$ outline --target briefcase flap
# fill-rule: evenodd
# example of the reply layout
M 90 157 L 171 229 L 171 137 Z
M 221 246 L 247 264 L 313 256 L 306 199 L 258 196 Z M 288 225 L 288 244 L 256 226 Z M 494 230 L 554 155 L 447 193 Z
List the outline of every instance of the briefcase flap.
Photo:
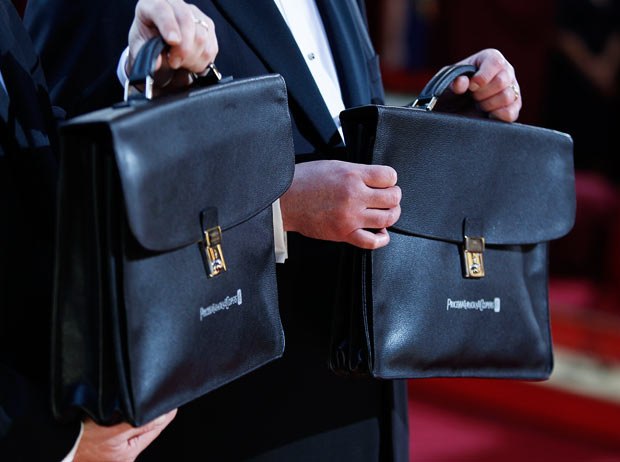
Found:
M 402 107 L 367 106 L 342 113 L 343 127 L 351 139 L 355 125 L 363 124 L 368 131 L 376 122 L 376 133 L 371 163 L 389 165 L 397 171 L 402 194 L 400 219 L 392 228 L 397 231 L 446 241 L 463 242 L 465 219 L 479 221 L 486 244 L 532 244 L 551 240 L 565 235 L 572 227 L 575 215 L 575 199 L 572 139 L 566 134 L 546 129 L 519 124 L 430 112 Z
M 254 78 L 235 80 L 129 107 L 110 108 L 77 118 L 62 127 L 65 133 L 78 129 L 103 130 L 111 134 L 111 147 L 115 155 L 124 196 L 129 225 L 137 240 L 147 249 L 161 251 L 182 247 L 199 241 L 204 236 L 200 220 L 201 212 L 217 210 L 217 223 L 224 231 L 250 218 L 271 205 L 291 185 L 294 169 L 294 149 L 284 81 L 278 74 Z

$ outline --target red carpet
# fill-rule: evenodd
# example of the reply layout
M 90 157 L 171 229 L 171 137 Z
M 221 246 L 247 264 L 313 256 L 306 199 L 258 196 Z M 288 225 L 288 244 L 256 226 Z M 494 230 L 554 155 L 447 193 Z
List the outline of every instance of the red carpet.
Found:
M 429 462 L 438 461 L 506 462 L 519 461 L 567 461 L 620 462 L 620 406 L 536 385 L 513 381 L 471 380 L 412 380 L 409 387 L 410 441 L 411 461 Z

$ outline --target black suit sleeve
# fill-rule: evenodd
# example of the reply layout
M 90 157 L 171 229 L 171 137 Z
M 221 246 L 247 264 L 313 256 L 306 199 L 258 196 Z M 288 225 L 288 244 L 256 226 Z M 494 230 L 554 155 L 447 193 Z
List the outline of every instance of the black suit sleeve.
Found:
M 128 35 L 136 4 L 136 0 L 125 0 L 89 2 L 70 0 L 29 0 L 24 17 L 24 22 L 32 38 L 37 52 L 41 58 L 53 104 L 62 107 L 70 117 L 107 106 L 122 99 L 123 91 L 116 76 L 116 66 L 122 52 L 127 45 Z
M 11 369 L 0 363 L 0 459 L 6 461 L 22 461 L 26 462 L 45 461 L 59 462 L 67 455 L 75 443 L 79 433 L 80 423 L 66 424 L 61 424 L 54 422 L 49 411 L 49 405 L 43 394 L 32 383 Z
M 45 86 L 35 53 L 19 16 L 8 0 L 0 0 L 0 66 L 6 90 L 0 91 L 0 461 L 59 461 L 67 455 L 78 436 L 80 422 L 64 425 L 53 421 L 49 401 L 49 316 L 51 285 L 51 250 L 52 246 L 55 178 L 55 160 L 50 143 L 55 128 Z

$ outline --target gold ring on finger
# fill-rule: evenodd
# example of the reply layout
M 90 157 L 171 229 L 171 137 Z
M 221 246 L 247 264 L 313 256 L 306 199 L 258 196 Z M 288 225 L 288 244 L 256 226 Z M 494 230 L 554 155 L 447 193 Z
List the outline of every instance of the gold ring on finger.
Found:
M 515 101 L 520 98 L 520 93 L 518 88 L 516 84 L 513 83 L 511 86 L 511 87 L 514 92 L 514 99 Z
M 198 24 L 205 28 L 208 33 L 210 29 L 210 28 L 208 23 L 202 19 L 194 17 L 193 19 L 193 23 Z

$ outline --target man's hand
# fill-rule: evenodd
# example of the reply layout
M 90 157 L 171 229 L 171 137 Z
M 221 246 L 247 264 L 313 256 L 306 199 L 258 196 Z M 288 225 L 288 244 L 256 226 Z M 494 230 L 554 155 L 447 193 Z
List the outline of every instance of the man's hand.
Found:
M 175 417 L 177 410 L 175 409 L 140 427 L 133 427 L 129 424 L 123 423 L 108 427 L 100 426 L 88 418 L 84 423 L 84 430 L 74 458 L 74 462 L 132 462 L 161 432 Z
M 192 79 L 191 73 L 201 74 L 215 59 L 218 51 L 214 22 L 194 5 L 188 4 L 181 0 L 140 0 L 136 6 L 134 19 L 129 32 L 129 55 L 124 69 L 129 76 L 138 53 L 143 44 L 151 38 L 160 35 L 170 47 L 165 60 L 159 58 L 156 64 L 156 86 L 161 87 L 178 88 L 189 85 Z
M 460 76 L 453 82 L 452 89 L 456 94 L 463 94 L 469 89 L 472 93 L 473 98 L 478 101 L 482 109 L 498 119 L 508 122 L 516 121 L 522 106 L 522 99 L 519 86 L 515 76 L 514 68 L 497 49 L 485 49 L 459 62 L 458 64 L 473 64 L 479 69 L 471 78 Z
M 349 243 L 362 248 L 371 249 L 382 247 L 388 244 L 389 238 L 386 228 L 394 224 L 400 216 L 401 189 L 396 185 L 397 174 L 390 166 L 366 165 L 337 161 L 314 161 L 296 165 L 293 182 L 290 189 L 280 198 L 285 231 L 295 231 L 312 238 Z

